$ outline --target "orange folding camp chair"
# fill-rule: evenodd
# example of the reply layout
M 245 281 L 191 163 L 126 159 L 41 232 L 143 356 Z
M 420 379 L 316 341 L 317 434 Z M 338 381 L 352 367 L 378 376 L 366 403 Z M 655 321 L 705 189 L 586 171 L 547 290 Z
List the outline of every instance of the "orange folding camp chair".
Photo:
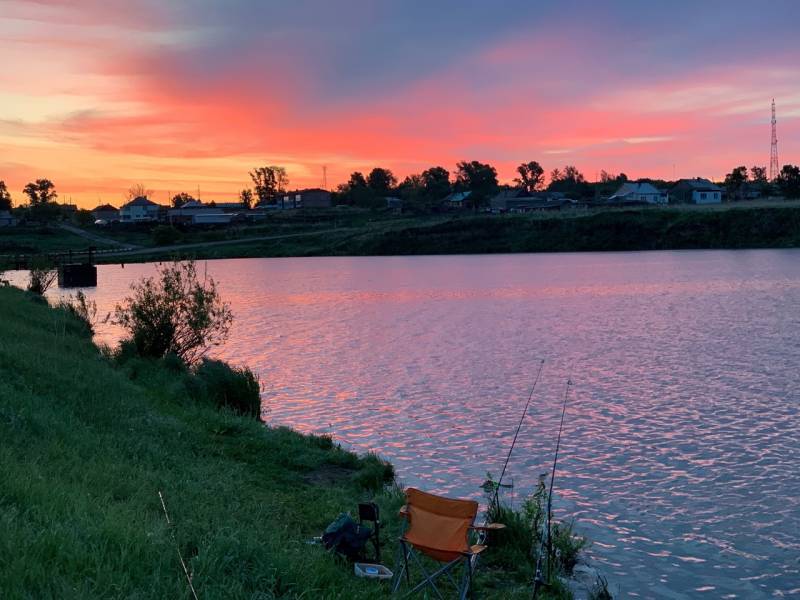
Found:
M 451 499 L 427 493 L 414 488 L 407 488 L 406 493 L 406 504 L 401 508 L 400 515 L 406 519 L 406 529 L 399 541 L 402 549 L 402 564 L 394 582 L 393 594 L 399 590 L 404 574 L 409 587 L 411 583 L 409 567 L 410 557 L 424 576 L 422 580 L 405 594 L 410 596 L 429 585 L 438 597 L 443 600 L 441 592 L 436 588 L 435 580 L 445 575 L 456 588 L 460 599 L 465 599 L 468 595 L 477 558 L 487 547 L 484 543 L 487 531 L 505 528 L 502 524 L 475 525 L 479 503 L 469 500 Z M 443 565 L 431 574 L 418 556 L 417 552 Z M 463 574 L 460 585 L 453 577 L 453 572 L 463 564 Z M 472 544 L 469 537 L 474 533 L 478 534 L 477 543 Z

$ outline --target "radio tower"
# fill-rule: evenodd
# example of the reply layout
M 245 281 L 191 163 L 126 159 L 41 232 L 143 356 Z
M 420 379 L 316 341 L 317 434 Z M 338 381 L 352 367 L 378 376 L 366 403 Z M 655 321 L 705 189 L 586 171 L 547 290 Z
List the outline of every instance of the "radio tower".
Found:
M 770 181 L 774 181 L 779 176 L 779 167 L 777 145 L 776 112 L 775 102 L 773 98 L 772 103 L 771 130 L 771 141 L 770 164 L 769 175 Z

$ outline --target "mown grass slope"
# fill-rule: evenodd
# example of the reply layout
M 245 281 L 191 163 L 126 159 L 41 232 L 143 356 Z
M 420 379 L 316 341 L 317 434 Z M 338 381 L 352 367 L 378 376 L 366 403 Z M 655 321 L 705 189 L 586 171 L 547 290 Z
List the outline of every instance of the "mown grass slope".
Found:
M 200 598 L 375 598 L 385 594 L 382 585 L 353 578 L 351 569 L 306 540 L 319 533 L 340 511 L 353 510 L 357 502 L 375 495 L 364 485 L 379 479 L 383 466 L 333 447 L 324 439 L 303 436 L 286 429 L 270 429 L 255 421 L 188 402 L 180 377 L 160 365 L 141 363 L 134 368 L 117 368 L 92 344 L 78 320 L 8 286 L 0 289 L 0 596 L 4 598 L 187 598 L 189 594 L 157 493 L 164 492 L 180 550 L 188 560 Z M 388 515 L 397 505 L 396 495 L 377 494 Z

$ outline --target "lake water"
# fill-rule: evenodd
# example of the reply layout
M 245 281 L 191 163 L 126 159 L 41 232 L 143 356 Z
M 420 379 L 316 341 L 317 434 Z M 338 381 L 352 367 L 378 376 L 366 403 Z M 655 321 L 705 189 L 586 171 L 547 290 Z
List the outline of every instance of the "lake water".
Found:
M 800 251 L 769 250 L 416 257 L 326 258 L 220 260 L 197 265 L 215 277 L 237 316 L 230 340 L 217 354 L 255 369 L 264 381 L 263 403 L 268 421 L 310 432 L 327 432 L 360 451 L 375 450 L 393 461 L 403 482 L 441 493 L 479 498 L 487 470 L 498 474 L 541 359 L 546 363 L 506 477 L 516 485 L 510 497 L 517 505 L 551 463 L 565 381 L 573 378 L 556 483 L 558 517 L 575 516 L 579 530 L 594 540 L 590 558 L 623 597 L 668 598 L 762 598 L 800 596 L 800 370 Z M 153 265 L 100 266 L 98 289 L 89 292 L 104 315 L 125 294 L 131 281 L 154 271 Z M 99 337 L 112 341 L 118 333 L 105 325 Z

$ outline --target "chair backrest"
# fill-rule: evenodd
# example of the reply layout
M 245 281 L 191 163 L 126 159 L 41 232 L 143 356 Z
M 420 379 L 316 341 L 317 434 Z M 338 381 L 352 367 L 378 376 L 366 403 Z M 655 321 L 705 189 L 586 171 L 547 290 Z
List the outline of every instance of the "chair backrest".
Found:
M 405 540 L 426 554 L 438 560 L 450 560 L 460 553 L 469 551 L 469 529 L 473 524 L 478 511 L 478 503 L 470 500 L 451 499 L 427 493 L 414 488 L 407 488 L 406 493 L 406 503 L 409 519 L 409 525 L 404 536 Z

